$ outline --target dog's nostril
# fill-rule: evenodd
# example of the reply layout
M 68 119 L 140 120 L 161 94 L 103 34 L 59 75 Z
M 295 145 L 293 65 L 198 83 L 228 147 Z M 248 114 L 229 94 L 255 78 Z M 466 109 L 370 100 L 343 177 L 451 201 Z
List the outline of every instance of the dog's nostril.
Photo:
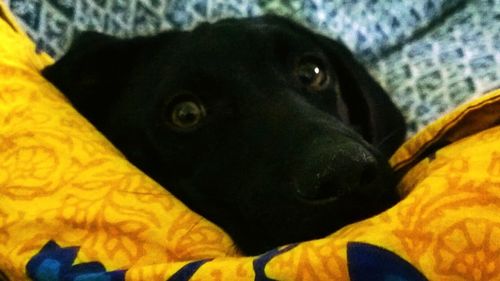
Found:
M 333 198 L 337 197 L 341 195 L 341 189 L 338 182 L 335 179 L 331 178 L 326 180 L 321 181 L 318 187 L 318 195 L 316 199 L 322 199 Z
M 299 196 L 304 199 L 313 201 L 332 198 L 339 196 L 338 181 L 333 177 L 322 177 L 317 173 L 316 179 L 306 184 L 299 185 L 296 191 Z
M 356 194 L 365 193 L 371 189 L 366 187 L 368 187 L 377 181 L 379 170 L 378 172 L 377 163 L 369 161 L 364 163 L 352 162 L 347 168 L 341 169 L 337 167 L 337 169 L 333 169 L 328 172 L 321 174 L 315 174 L 314 180 L 307 182 L 310 184 L 304 184 L 298 187 L 297 192 L 301 198 L 314 201 L 328 200 Z

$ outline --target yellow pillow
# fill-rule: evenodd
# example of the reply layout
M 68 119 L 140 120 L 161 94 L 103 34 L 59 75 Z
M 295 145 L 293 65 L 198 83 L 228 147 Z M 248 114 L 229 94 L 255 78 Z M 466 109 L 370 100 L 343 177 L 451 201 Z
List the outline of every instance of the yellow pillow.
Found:
M 390 161 L 403 178 L 399 188 L 406 197 L 397 205 L 380 215 L 346 227 L 326 238 L 282 247 L 257 257 L 241 257 L 226 234 L 217 227 L 191 211 L 166 191 L 130 164 L 108 141 L 77 113 L 60 93 L 40 75 L 40 70 L 53 61 L 45 54 L 36 54 L 34 45 L 13 20 L 5 4 L 0 4 L 0 280 L 145 280 L 426 280 L 500 280 L 500 110 L 500 91 L 496 90 L 473 102 L 463 106 L 434 123 L 403 145 Z

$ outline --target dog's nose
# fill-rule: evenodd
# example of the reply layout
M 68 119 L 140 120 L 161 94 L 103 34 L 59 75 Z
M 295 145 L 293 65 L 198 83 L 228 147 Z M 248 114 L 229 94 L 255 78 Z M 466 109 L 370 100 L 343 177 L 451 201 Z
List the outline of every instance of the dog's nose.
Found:
M 335 198 L 340 198 L 347 196 L 366 195 L 373 191 L 370 187 L 377 178 L 381 176 L 378 161 L 374 155 L 359 144 L 344 145 L 342 149 L 329 152 L 325 152 L 320 155 L 313 155 L 314 160 L 309 163 L 304 163 L 303 170 L 300 174 L 301 179 L 296 189 L 298 196 L 304 199 L 314 201 L 318 201 Z

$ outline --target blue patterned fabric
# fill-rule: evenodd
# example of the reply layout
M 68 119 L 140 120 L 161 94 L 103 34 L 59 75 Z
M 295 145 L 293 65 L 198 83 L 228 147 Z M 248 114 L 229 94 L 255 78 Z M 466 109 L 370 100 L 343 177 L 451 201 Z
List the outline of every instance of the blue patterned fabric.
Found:
M 7 2 L 39 47 L 57 57 L 63 54 L 77 30 L 96 30 L 125 37 L 152 33 L 173 28 L 189 29 L 202 21 L 214 21 L 221 18 L 254 16 L 270 12 L 289 16 L 328 36 L 338 39 L 345 43 L 391 95 L 396 103 L 402 110 L 409 124 L 410 132 L 414 132 L 450 109 L 470 98 L 500 86 L 500 4 L 500 0 L 424 0 L 420 1 L 406 0 L 394 1 L 378 0 L 231 0 L 26 0 L 2 0 Z
M 120 270 L 108 272 L 100 262 L 93 262 L 74 264 L 79 248 L 75 247 L 60 247 L 55 241 L 49 241 L 27 264 L 26 269 L 28 277 L 35 281 L 124 281 L 126 270 Z M 347 260 L 350 280 L 355 281 L 424 281 L 428 280 L 420 272 L 409 263 L 394 253 L 380 247 L 360 242 L 349 242 L 347 248 Z M 255 280 L 262 281 L 271 281 L 266 275 L 264 269 L 267 263 L 275 257 L 288 251 L 297 245 L 293 244 L 281 249 L 274 249 L 254 259 Z M 209 260 L 200 260 L 189 263 L 182 267 L 167 280 L 169 281 L 188 281 L 197 270 Z M 0 280 L 8 280 L 5 276 L 0 271 Z
M 427 279 L 412 265 L 394 253 L 383 248 L 365 243 L 355 242 L 349 242 L 347 248 L 347 252 L 349 275 L 351 281 L 426 281 Z
M 71 247 L 63 248 L 53 241 L 49 241 L 27 264 L 26 269 L 28 277 L 35 281 L 125 281 L 125 271 L 121 270 L 108 272 L 101 263 L 97 262 L 82 263 L 73 265 L 78 252 L 78 247 Z

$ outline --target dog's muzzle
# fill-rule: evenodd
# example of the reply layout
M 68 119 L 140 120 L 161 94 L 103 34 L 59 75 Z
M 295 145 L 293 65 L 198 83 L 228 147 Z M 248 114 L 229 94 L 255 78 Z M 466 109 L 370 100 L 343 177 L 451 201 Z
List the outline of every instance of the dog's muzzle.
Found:
M 296 195 L 299 198 L 316 204 L 321 203 L 326 203 L 348 197 L 356 196 L 369 197 L 371 192 L 373 192 L 377 181 L 383 181 L 387 173 L 387 165 L 383 160 L 379 159 L 370 151 L 361 144 L 352 141 L 341 144 L 329 145 L 328 141 L 321 146 L 315 145 L 311 152 L 305 157 L 297 176 L 294 180 Z

